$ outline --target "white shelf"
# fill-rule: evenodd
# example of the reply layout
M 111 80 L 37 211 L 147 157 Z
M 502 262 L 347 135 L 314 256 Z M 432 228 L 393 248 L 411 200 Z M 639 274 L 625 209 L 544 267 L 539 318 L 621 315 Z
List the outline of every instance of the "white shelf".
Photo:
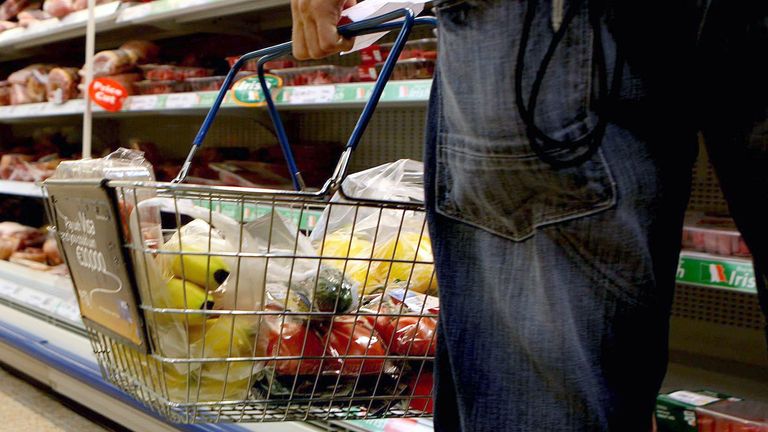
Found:
M 136 5 L 128 5 L 118 2 L 97 6 L 95 10 L 96 18 L 96 31 L 99 33 L 140 24 L 145 25 L 164 25 L 171 23 L 191 22 L 204 19 L 260 10 L 289 4 L 288 0 L 158 0 L 153 2 Z M 12 29 L 0 33 L 0 61 L 22 57 L 25 49 L 44 46 L 52 42 L 84 37 L 86 28 L 87 10 L 73 13 L 61 19 L 52 19 L 41 21 L 30 27 Z
M 44 197 L 41 187 L 33 182 L 24 182 L 0 180 L 0 194 L 4 194 L 40 198 Z
M 284 109 L 330 109 L 360 106 L 368 99 L 373 83 L 346 83 L 330 85 L 286 87 L 272 92 L 277 105 Z M 122 111 L 113 113 L 105 111 L 98 106 L 94 106 L 95 115 L 101 117 L 117 117 L 123 115 L 171 114 L 196 113 L 205 111 L 211 106 L 218 92 L 201 92 L 132 96 L 127 98 Z M 0 107 L 0 122 L 13 122 L 72 115 L 82 115 L 86 101 L 79 99 L 60 104 L 42 103 Z M 380 100 L 380 106 L 396 107 L 414 105 L 425 105 L 428 100 L 431 86 L 431 80 L 412 80 L 410 81 L 393 81 L 388 83 Z M 245 109 L 235 104 L 228 96 L 223 105 L 223 109 Z
M 81 321 L 73 286 L 69 277 L 52 275 L 9 262 L 0 261 L 0 299 L 8 302 L 15 303 L 37 312 L 63 321 L 77 327 L 82 327 Z

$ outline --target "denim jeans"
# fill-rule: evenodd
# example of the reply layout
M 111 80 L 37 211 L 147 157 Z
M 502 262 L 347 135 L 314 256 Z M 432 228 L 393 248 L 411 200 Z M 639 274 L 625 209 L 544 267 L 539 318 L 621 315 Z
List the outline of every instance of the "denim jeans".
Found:
M 611 71 L 621 52 L 623 75 L 614 99 L 599 101 L 599 113 L 608 119 L 601 147 L 588 161 L 575 167 L 555 169 L 533 154 L 515 99 L 515 68 L 527 2 L 486 0 L 438 7 L 440 56 L 430 106 L 425 158 L 427 207 L 441 296 L 441 317 L 438 332 L 435 392 L 435 427 L 437 431 L 649 431 L 656 396 L 666 371 L 668 327 L 684 213 L 690 192 L 691 170 L 697 151 L 697 132 L 702 125 L 721 177 L 734 214 L 760 268 L 766 268 L 768 233 L 755 208 L 768 202 L 768 152 L 766 141 L 764 83 L 766 72 L 757 52 L 765 52 L 765 15 L 745 12 L 733 28 L 710 25 L 707 17 L 717 8 L 739 9 L 725 1 L 704 6 L 690 2 L 621 2 L 594 32 L 585 2 L 564 2 L 564 8 L 579 7 L 544 76 L 536 110 L 537 126 L 555 138 L 577 140 L 597 124 L 594 39 L 600 37 L 606 48 L 605 70 Z M 538 1 L 521 86 L 527 92 L 558 24 L 558 1 Z M 755 70 L 746 77 L 743 70 L 730 70 L 718 62 L 726 60 Z M 728 48 L 723 42 L 743 44 L 737 51 Z M 755 36 L 743 30 L 751 19 Z M 754 81 L 729 84 L 748 77 Z

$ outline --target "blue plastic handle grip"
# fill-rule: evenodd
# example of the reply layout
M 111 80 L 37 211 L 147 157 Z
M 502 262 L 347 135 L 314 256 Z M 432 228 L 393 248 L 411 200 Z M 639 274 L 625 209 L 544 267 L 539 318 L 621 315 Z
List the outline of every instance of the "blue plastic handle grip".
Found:
M 414 25 L 436 25 L 436 19 L 430 17 L 416 18 L 410 9 L 401 9 L 377 17 L 341 26 L 338 30 L 341 35 L 348 38 L 368 34 L 400 29 L 396 40 L 359 118 L 348 140 L 346 147 L 352 150 L 356 148 L 369 122 L 398 59 Z M 288 54 L 292 51 L 291 41 L 245 54 L 236 61 L 229 72 L 215 100 L 193 142 L 193 148 L 185 164 L 189 164 L 196 149 L 201 146 L 220 108 L 222 103 L 238 72 L 247 61 L 258 58 L 258 75 L 268 112 L 275 127 L 275 132 L 286 160 L 294 187 L 301 191 L 301 183 L 298 176 L 299 171 L 284 128 L 264 75 L 264 64 L 269 61 Z

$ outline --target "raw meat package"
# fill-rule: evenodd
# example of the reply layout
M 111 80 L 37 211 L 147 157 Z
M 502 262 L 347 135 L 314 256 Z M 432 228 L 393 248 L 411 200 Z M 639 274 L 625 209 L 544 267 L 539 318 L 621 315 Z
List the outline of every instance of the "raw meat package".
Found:
M 54 68 L 49 72 L 46 86 L 47 100 L 53 102 L 60 103 L 65 102 L 78 96 L 78 85 L 80 81 L 77 68 Z
M 435 66 L 435 60 L 429 59 L 410 58 L 405 60 L 399 60 L 396 64 L 391 77 L 392 80 L 402 80 L 425 79 L 433 78 Z M 377 73 L 381 71 L 384 63 L 377 64 Z
M 30 8 L 24 10 L 18 14 L 17 19 L 21 27 L 28 27 L 36 23 L 36 22 L 52 18 L 52 16 L 44 11 L 39 9 L 34 9 Z
M 270 72 L 282 78 L 284 86 L 317 85 L 324 84 L 354 82 L 357 77 L 357 67 L 347 67 L 327 65 L 322 66 L 317 66 L 281 69 L 275 69 Z
M 226 76 L 212 76 L 210 77 L 205 77 L 187 78 L 186 82 L 189 86 L 189 90 L 194 91 L 215 91 L 220 90 L 225 80 Z
M 698 252 L 702 252 L 724 256 L 748 257 L 752 255 L 746 245 L 733 220 L 729 217 L 696 212 L 690 213 L 686 216 L 682 242 L 683 249 Z
M 3 31 L 12 29 L 17 27 L 18 26 L 17 22 L 0 20 L 0 33 L 4 32 Z
M 94 56 L 94 76 L 97 77 L 113 75 L 129 71 L 139 65 L 148 63 L 156 59 L 159 53 L 159 48 L 154 43 L 147 41 L 134 40 L 125 43 L 115 50 L 101 51 Z M 81 76 L 85 72 L 81 70 Z
M 59 18 L 63 17 L 74 11 L 74 0 L 46 0 L 43 6 L 43 10 L 52 16 Z
M 11 84 L 7 81 L 0 81 L 0 106 L 10 105 L 11 101 Z
M 8 78 L 8 82 L 12 84 L 11 93 L 11 105 L 45 102 L 46 98 L 46 84 L 50 70 L 55 67 L 51 65 L 39 64 L 34 64 L 11 74 Z
M 433 38 L 427 38 L 425 39 L 413 40 L 406 43 L 398 59 L 398 60 L 415 59 L 437 59 L 437 39 Z M 391 50 L 393 43 L 379 45 L 384 53 L 385 58 Z
M 10 20 L 14 18 L 29 4 L 28 0 L 5 0 L 0 6 L 0 21 Z
M 146 80 L 133 83 L 133 88 L 135 89 L 135 93 L 140 95 L 163 94 L 179 92 L 184 91 L 183 84 L 175 80 L 165 81 L 155 81 Z
M 212 75 L 213 70 L 199 67 L 185 66 L 148 64 L 140 66 L 146 79 L 152 81 L 183 80 L 193 78 L 207 77 Z

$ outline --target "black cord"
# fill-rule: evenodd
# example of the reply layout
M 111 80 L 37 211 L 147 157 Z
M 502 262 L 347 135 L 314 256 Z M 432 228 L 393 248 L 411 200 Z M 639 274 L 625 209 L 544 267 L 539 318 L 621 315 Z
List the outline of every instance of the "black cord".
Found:
M 560 27 L 555 33 L 536 72 L 527 104 L 523 96 L 522 81 L 525 68 L 525 58 L 536 11 L 537 0 L 529 0 L 523 26 L 515 70 L 515 82 L 516 104 L 525 127 L 531 149 L 541 160 L 556 169 L 562 169 L 580 165 L 590 159 L 598 150 L 602 142 L 607 124 L 606 116 L 598 114 L 597 125 L 577 140 L 558 140 L 549 136 L 536 125 L 535 112 L 537 101 L 548 67 L 569 26 L 586 0 L 574 1 L 569 8 Z M 596 70 L 598 84 L 598 95 L 594 105 L 597 111 L 605 106 L 606 102 L 617 97 L 621 81 L 623 62 L 617 50 L 612 80 L 610 90 L 607 84 L 608 76 L 604 47 L 602 42 L 601 21 L 602 10 L 590 7 L 589 20 L 594 36 L 594 47 Z

